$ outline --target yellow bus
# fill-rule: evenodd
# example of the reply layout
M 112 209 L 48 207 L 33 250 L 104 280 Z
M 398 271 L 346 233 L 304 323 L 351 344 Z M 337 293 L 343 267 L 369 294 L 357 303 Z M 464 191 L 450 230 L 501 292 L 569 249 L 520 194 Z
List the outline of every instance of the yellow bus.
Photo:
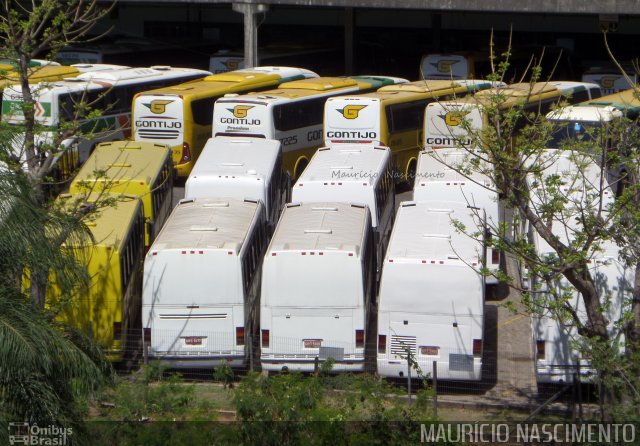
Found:
M 343 94 L 360 94 L 377 90 L 386 85 L 404 84 L 408 80 L 400 78 L 381 76 L 354 76 L 352 77 L 323 77 L 287 82 L 272 90 L 219 99 L 214 107 L 212 136 L 235 136 L 256 137 L 279 140 L 282 146 L 283 156 L 283 167 L 294 180 L 298 178 L 317 149 L 322 146 L 323 109 L 328 98 Z
M 172 209 L 173 167 L 170 148 L 166 145 L 144 142 L 121 141 L 99 143 L 71 183 L 69 192 L 73 194 L 103 193 L 122 194 L 139 197 L 142 201 L 145 220 L 145 247 L 149 247 L 161 229 Z
M 601 91 L 599 85 L 592 83 L 561 81 L 551 81 L 535 83 L 517 83 L 502 87 L 496 90 L 478 92 L 472 97 L 463 98 L 459 100 L 445 101 L 430 104 L 426 107 L 424 122 L 425 127 L 424 136 L 424 147 L 428 150 L 467 147 L 472 143 L 466 126 L 460 125 L 464 122 L 459 116 L 464 116 L 472 129 L 479 129 L 486 125 L 488 118 L 485 108 L 491 102 L 491 98 L 500 95 L 504 100 L 499 104 L 500 112 L 519 106 L 526 112 L 532 112 L 544 115 L 561 102 L 577 103 L 594 99 L 601 97 Z
M 314 73 L 304 69 L 284 67 L 256 67 L 208 76 L 200 80 L 169 87 L 144 91 L 135 96 L 132 106 L 133 140 L 168 144 L 172 149 L 174 166 L 178 177 L 188 177 L 207 140 L 211 137 L 213 109 L 215 101 L 226 94 L 265 90 L 276 86 L 283 82 L 318 76 Z
M 339 96 L 327 100 L 324 111 L 324 134 L 325 144 L 356 143 L 377 144 L 391 147 L 396 183 L 404 182 L 413 177 L 416 169 L 418 156 L 422 140 L 424 113 L 427 104 L 456 97 L 460 97 L 473 92 L 491 87 L 492 82 L 477 80 L 452 81 L 448 80 L 424 80 L 401 84 L 384 86 L 375 92 L 353 96 Z
M 91 233 L 93 241 L 85 244 L 66 244 L 63 249 L 70 249 L 79 261 L 86 266 L 90 281 L 89 287 L 81 290 L 67 302 L 63 303 L 59 301 L 60 294 L 53 278 L 47 290 L 47 301 L 49 306 L 61 305 L 59 319 L 89 335 L 104 351 L 108 359 L 115 362 L 125 359 L 127 352 L 132 352 L 136 347 L 136 337 L 131 335 L 140 331 L 141 318 L 142 269 L 144 254 L 144 217 L 140 198 L 119 196 L 117 205 L 105 207 L 89 215 L 85 222 Z M 90 196 L 74 194 L 65 194 L 58 196 L 62 206 L 91 206 L 96 200 Z

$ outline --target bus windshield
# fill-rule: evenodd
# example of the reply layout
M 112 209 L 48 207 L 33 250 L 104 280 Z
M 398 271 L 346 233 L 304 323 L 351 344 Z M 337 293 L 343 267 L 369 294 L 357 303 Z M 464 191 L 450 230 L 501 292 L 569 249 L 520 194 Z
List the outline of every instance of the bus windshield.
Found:
M 567 144 L 582 143 L 597 143 L 599 131 L 602 127 L 601 122 L 567 121 L 563 123 L 559 123 L 553 134 L 552 138 L 547 144 L 547 148 L 558 149 L 566 148 Z

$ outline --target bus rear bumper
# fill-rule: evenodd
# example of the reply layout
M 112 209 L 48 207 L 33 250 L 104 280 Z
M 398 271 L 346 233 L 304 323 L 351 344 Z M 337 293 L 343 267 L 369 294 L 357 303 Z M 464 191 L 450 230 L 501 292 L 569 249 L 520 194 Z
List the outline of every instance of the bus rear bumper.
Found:
M 263 370 L 270 371 L 281 371 L 285 370 L 292 371 L 299 371 L 305 373 L 310 373 L 315 371 L 315 360 L 304 359 L 298 360 L 285 358 L 279 359 L 273 359 L 261 358 L 261 365 Z M 355 359 L 353 360 L 335 361 L 332 366 L 331 371 L 336 372 L 361 372 L 365 371 L 365 364 L 363 359 Z M 318 367 L 321 367 L 325 360 L 318 360 Z

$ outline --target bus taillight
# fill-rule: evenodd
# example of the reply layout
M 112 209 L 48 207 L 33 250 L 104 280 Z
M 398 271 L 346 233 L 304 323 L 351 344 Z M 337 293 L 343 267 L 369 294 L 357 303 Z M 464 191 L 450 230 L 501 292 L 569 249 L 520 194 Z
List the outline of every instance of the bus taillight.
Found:
M 245 340 L 244 327 L 236 327 L 236 345 L 240 346 L 245 344 Z
M 482 339 L 474 339 L 473 342 L 473 356 L 476 357 L 481 357 L 482 353 L 482 346 L 483 342 Z
M 189 144 L 186 142 L 183 143 L 182 156 L 180 161 L 181 165 L 183 163 L 189 162 L 191 160 L 191 156 Z
M 500 251 L 494 248 L 492 250 L 492 254 L 491 258 L 492 264 L 499 264 L 500 262 Z
M 538 359 L 545 359 L 545 344 L 546 344 L 544 340 L 537 340 L 536 343 L 537 355 Z
M 120 322 L 114 322 L 113 325 L 113 332 L 114 340 L 121 340 L 122 338 L 122 323 Z
M 365 341 L 364 330 L 361 329 L 357 330 L 359 329 L 355 330 L 355 340 L 356 348 L 364 348 Z
M 262 329 L 261 331 L 261 335 L 262 347 L 265 348 L 269 348 L 269 330 L 267 329 Z
M 378 335 L 378 353 L 385 353 L 386 351 L 387 336 L 385 335 Z

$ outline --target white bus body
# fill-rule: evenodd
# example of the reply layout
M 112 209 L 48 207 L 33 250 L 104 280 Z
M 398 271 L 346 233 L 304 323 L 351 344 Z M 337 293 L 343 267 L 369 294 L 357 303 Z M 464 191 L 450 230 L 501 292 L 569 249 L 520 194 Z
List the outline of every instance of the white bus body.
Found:
M 413 201 L 417 202 L 438 200 L 443 201 L 465 202 L 469 207 L 482 209 L 485 216 L 486 229 L 494 233 L 499 229 L 504 221 L 499 202 L 499 195 L 491 179 L 487 176 L 478 172 L 471 172 L 465 176 L 460 172 L 470 156 L 466 150 L 445 149 L 434 151 L 422 151 L 419 155 L 413 193 Z M 490 270 L 496 272 L 500 271 L 501 253 L 487 246 L 486 255 L 486 267 Z M 496 277 L 490 275 L 485 278 L 487 284 L 495 284 L 499 282 Z
M 335 359 L 333 371 L 363 371 L 365 366 L 365 347 L 371 306 L 374 302 L 375 274 L 375 256 L 369 211 L 366 206 L 340 203 L 293 203 L 285 207 L 264 260 L 263 268 L 261 302 L 261 362 L 263 370 L 278 371 L 284 369 L 313 372 L 315 358 L 322 360 L 329 357 Z
M 248 348 L 257 332 L 258 304 L 261 262 L 268 241 L 262 203 L 253 201 L 206 199 L 184 199 L 174 210 L 148 252 L 144 264 L 142 317 L 145 346 L 148 356 L 176 367 L 214 366 L 225 363 L 235 367 L 245 367 L 250 352 Z
M 391 151 L 388 147 L 360 144 L 340 144 L 318 149 L 294 186 L 292 192 L 292 202 L 328 202 L 357 203 L 367 205 L 370 211 L 377 254 L 377 264 L 381 265 L 391 232 L 395 215 L 395 188 L 392 176 Z
M 280 141 L 268 139 L 235 137 L 220 137 L 208 139 L 185 184 L 185 198 L 227 197 L 231 198 L 259 200 L 264 204 L 269 225 L 274 228 L 278 220 L 282 207 L 288 200 L 290 189 L 290 179 L 282 173 Z
M 164 66 L 156 66 L 148 68 L 126 68 L 102 69 L 85 72 L 76 77 L 60 81 L 39 83 L 31 86 L 32 94 L 34 98 L 36 111 L 35 116 L 38 123 L 53 130 L 43 133 L 43 141 L 51 141 L 54 135 L 54 130 L 63 123 L 72 120 L 75 107 L 79 102 L 86 102 L 93 108 L 105 111 L 99 119 L 81 120 L 81 130 L 92 134 L 92 140 L 74 138 L 63 141 L 63 147 L 73 147 L 78 153 L 77 157 L 80 164 L 85 162 L 97 142 L 127 139 L 131 136 L 130 120 L 132 99 L 135 93 L 157 86 L 169 85 L 206 76 L 210 72 L 188 68 L 176 68 Z M 23 97 L 20 85 L 13 85 L 5 89 L 2 106 L 2 120 L 11 124 L 23 124 L 24 120 L 21 106 Z M 22 146 L 15 149 L 22 154 Z
M 474 270 L 482 265 L 482 246 L 464 234 L 456 232 L 452 220 L 458 221 L 470 228 L 477 224 L 475 216 L 464 202 L 430 201 L 426 202 L 404 202 L 400 204 L 383 267 L 379 294 L 377 360 L 378 375 L 389 377 L 402 377 L 408 375 L 407 348 L 424 374 L 433 375 L 433 361 L 437 362 L 438 379 L 457 380 L 480 380 L 482 372 L 485 284 L 482 276 Z M 416 371 L 412 370 L 410 375 L 417 377 Z
M 588 357 L 582 357 L 578 347 L 583 341 L 572 322 L 542 306 L 532 318 L 532 328 L 535 345 L 534 352 L 537 380 L 541 383 L 572 383 L 577 372 L 578 361 L 580 361 L 580 380 L 589 381 L 595 377 Z M 608 322 L 608 331 L 612 339 L 621 335 L 620 343 L 624 343 L 624 338 L 615 324 L 622 319 L 625 306 L 632 299 L 634 278 L 633 272 L 618 259 L 619 250 L 612 242 L 604 245 L 604 252 L 593 253 L 589 263 L 589 271 L 599 292 L 601 303 L 606 310 L 606 318 Z M 580 295 L 564 276 L 560 274 L 554 282 L 555 291 L 560 295 L 572 295 L 569 304 L 582 323 L 588 322 L 584 302 Z M 538 254 L 555 256 L 554 252 L 538 234 L 532 231 L 530 236 Z M 550 293 L 546 285 L 538 283 L 539 279 L 532 277 L 530 285 L 537 293 Z M 567 241 L 566 232 L 559 226 L 555 232 L 565 244 Z
M 540 164 L 548 166 L 543 172 L 542 178 L 557 174 L 562 184 L 559 191 L 568 199 L 561 212 L 554 217 L 552 231 L 564 245 L 571 243 L 575 226 L 575 216 L 582 213 L 595 214 L 601 207 L 605 219 L 608 210 L 614 201 L 614 195 L 608 184 L 600 166 L 586 154 L 560 150 L 547 149 L 541 155 Z M 532 318 L 533 333 L 535 345 L 536 369 L 538 381 L 548 383 L 571 382 L 576 371 L 578 353 L 574 343 L 580 341 L 576 328 L 566 321 L 559 320 L 557 315 L 540 305 L 540 313 Z M 633 276 L 619 260 L 619 249 L 612 242 L 605 242 L 598 251 L 591 253 L 589 267 L 604 306 L 607 310 L 608 329 L 612 335 L 616 335 L 614 325 L 621 317 L 624 298 L 629 303 L 632 290 Z M 582 322 L 586 321 L 586 315 L 582 299 L 569 282 L 561 274 L 557 274 L 554 286 L 558 292 L 572 295 L 574 300 L 570 303 Z M 528 223 L 526 235 L 539 257 L 558 256 L 553 250 Z M 530 186 L 532 206 L 536 208 L 545 203 L 547 193 L 539 180 L 530 179 Z M 522 275 L 524 288 L 530 288 L 537 294 L 551 293 L 544 283 L 524 269 Z M 581 359 L 581 377 L 587 380 L 592 372 L 586 359 Z

